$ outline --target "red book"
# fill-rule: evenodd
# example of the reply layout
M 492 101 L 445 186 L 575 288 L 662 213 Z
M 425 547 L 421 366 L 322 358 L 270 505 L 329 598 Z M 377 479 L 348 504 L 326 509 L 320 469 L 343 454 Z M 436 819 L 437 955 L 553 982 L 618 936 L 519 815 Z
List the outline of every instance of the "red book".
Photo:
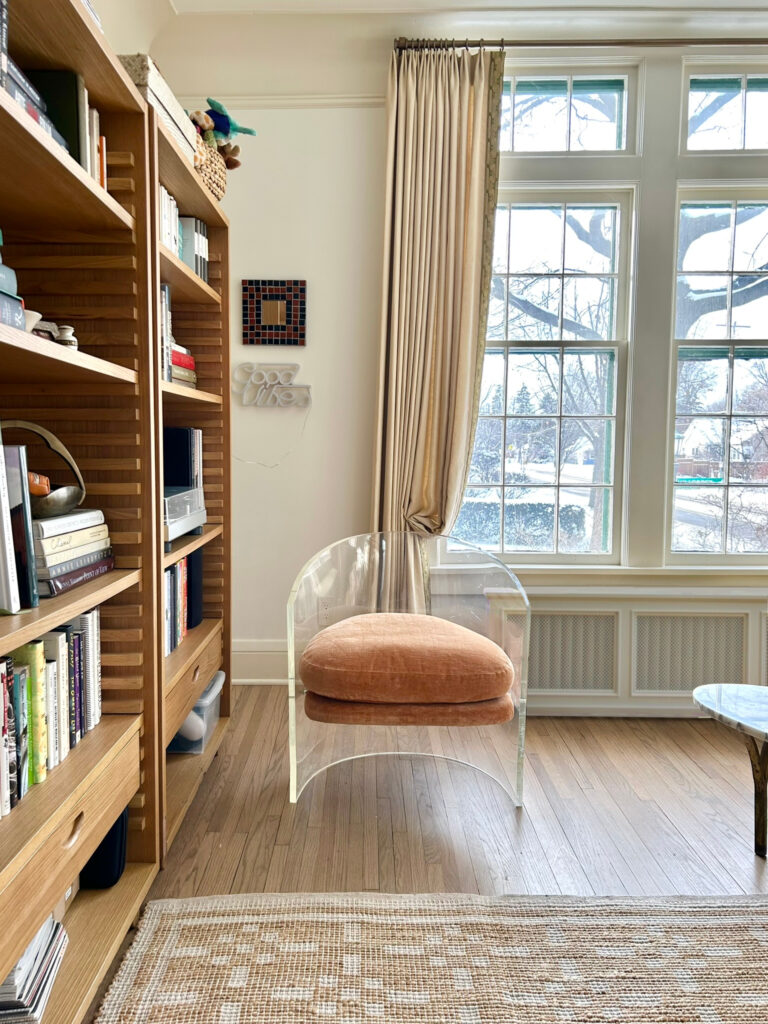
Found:
M 172 365 L 192 370 L 195 370 L 195 361 L 194 357 L 185 353 L 174 351 L 172 351 Z

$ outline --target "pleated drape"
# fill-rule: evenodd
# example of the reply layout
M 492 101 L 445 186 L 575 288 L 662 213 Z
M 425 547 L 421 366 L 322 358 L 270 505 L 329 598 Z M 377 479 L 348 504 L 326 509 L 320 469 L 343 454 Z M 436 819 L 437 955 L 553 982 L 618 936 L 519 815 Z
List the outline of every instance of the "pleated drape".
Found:
M 381 530 L 409 530 L 423 534 L 448 534 L 460 510 L 473 443 L 485 340 L 498 169 L 499 110 L 503 75 L 503 53 L 446 49 L 393 53 L 388 92 L 388 134 L 387 197 L 374 527 Z

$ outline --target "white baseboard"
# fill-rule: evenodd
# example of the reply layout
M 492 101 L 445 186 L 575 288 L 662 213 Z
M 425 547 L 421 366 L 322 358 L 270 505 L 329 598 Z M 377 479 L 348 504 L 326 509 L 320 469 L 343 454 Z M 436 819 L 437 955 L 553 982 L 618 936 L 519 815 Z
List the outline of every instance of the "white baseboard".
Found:
M 287 684 L 288 673 L 287 668 L 287 640 L 282 638 L 264 639 L 243 638 L 232 640 L 232 679 L 234 684 L 249 685 L 264 685 Z

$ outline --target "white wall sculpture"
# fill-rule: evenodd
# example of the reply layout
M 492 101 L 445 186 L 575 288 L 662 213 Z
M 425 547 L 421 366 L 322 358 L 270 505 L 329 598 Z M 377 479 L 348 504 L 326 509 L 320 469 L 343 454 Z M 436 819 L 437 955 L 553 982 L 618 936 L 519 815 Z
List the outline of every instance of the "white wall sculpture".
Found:
M 306 408 L 311 405 L 310 386 L 293 384 L 294 380 L 300 368 L 298 364 L 279 364 L 243 363 L 233 369 L 232 378 L 232 391 L 240 396 L 241 404 L 245 406 Z

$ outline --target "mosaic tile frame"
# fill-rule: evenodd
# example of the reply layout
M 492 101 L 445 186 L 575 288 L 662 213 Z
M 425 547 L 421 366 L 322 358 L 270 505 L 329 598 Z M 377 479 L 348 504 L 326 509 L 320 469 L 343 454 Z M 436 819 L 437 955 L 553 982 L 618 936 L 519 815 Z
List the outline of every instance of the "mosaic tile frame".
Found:
M 244 345 L 306 346 L 306 280 L 288 280 L 242 279 L 242 341 Z M 271 314 L 280 304 L 284 304 L 279 318 L 284 322 L 274 322 L 274 314 L 269 317 L 273 322 L 264 322 L 264 306 L 268 302 L 276 305 L 270 307 Z

